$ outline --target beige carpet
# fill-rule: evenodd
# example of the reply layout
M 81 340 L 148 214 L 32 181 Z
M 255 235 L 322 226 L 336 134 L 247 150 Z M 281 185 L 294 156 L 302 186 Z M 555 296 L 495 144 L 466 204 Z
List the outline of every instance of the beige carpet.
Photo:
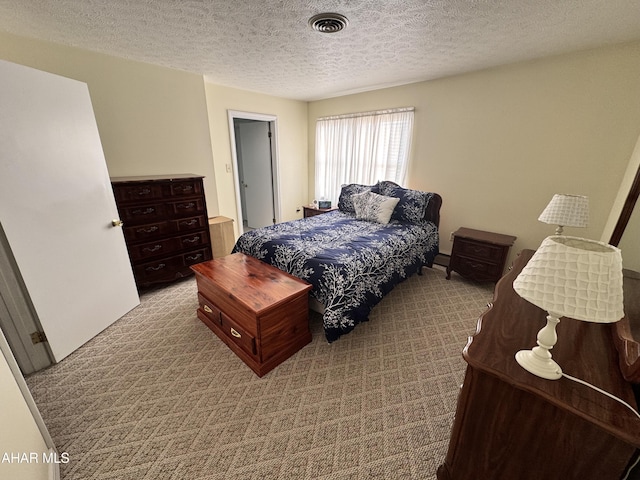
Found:
M 28 384 L 60 452 L 67 452 L 71 462 L 61 465 L 63 480 L 108 479 L 128 480 L 153 479 L 261 479 L 359 479 L 435 479 L 435 472 L 445 455 L 459 389 L 466 365 L 460 354 L 487 302 L 492 300 L 493 285 L 476 285 L 454 274 L 449 282 L 438 266 L 403 282 L 374 309 L 369 321 L 330 345 L 323 338 L 320 315 L 311 313 L 312 343 L 260 379 L 196 318 L 196 287 L 193 278 L 142 294 L 141 305 L 56 366 L 28 377 Z

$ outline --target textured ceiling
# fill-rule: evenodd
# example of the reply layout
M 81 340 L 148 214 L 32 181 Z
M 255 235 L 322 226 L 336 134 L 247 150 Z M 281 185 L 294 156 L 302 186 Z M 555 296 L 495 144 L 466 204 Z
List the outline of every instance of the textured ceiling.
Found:
M 0 0 L 0 30 L 205 75 L 213 83 L 294 99 L 309 100 L 431 79 L 512 62 L 640 39 L 640 0 L 254 0 Z M 311 16 L 321 12 L 339 12 L 349 17 L 349 27 L 338 34 L 323 34 L 312 30 L 306 23 Z

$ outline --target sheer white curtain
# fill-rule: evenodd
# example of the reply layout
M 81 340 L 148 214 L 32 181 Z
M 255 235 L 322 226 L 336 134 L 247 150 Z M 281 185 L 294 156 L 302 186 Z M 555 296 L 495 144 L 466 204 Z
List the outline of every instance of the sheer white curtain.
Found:
M 414 107 L 319 118 L 316 127 L 315 178 L 315 198 L 324 198 L 337 204 L 342 184 L 350 183 L 373 184 L 380 180 L 391 180 L 401 185 L 405 183 L 413 127 Z

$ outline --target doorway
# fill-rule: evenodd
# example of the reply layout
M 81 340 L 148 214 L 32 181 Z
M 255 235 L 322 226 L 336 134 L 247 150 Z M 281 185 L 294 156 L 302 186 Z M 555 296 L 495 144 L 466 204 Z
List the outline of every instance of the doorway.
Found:
M 277 120 L 275 116 L 243 112 L 229 111 L 229 125 L 230 129 L 234 176 L 240 233 L 253 229 L 277 223 L 280 217 L 277 147 Z

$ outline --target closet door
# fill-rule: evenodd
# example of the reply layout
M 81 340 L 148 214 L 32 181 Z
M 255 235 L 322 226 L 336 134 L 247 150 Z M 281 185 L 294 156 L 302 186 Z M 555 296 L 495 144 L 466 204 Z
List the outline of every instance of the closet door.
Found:
M 87 85 L 81 82 L 0 60 L 0 222 L 24 284 L 56 362 L 61 360 L 137 305 L 139 301 L 121 227 L 117 225 L 118 216 Z
M 241 148 L 241 156 L 243 176 L 243 186 L 245 190 L 247 226 L 251 228 L 258 228 L 274 224 L 275 220 L 273 191 L 272 156 L 270 137 L 269 122 L 263 121 L 256 121 L 248 123 L 240 123 L 239 128 Z

